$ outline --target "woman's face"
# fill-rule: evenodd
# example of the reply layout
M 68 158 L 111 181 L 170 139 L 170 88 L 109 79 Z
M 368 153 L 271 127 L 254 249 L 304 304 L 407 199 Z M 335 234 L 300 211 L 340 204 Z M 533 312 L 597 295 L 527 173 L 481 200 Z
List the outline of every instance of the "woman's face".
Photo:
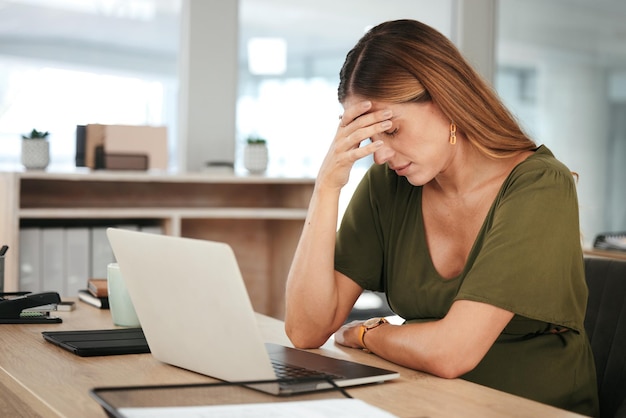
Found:
M 452 158 L 455 147 L 449 143 L 450 131 L 450 122 L 434 102 L 395 104 L 373 101 L 372 111 L 387 109 L 392 109 L 392 125 L 390 129 L 371 138 L 373 140 L 382 140 L 385 144 L 374 153 L 374 161 L 378 164 L 385 163 L 400 176 L 404 176 L 411 184 L 416 186 L 426 184 L 446 169 Z

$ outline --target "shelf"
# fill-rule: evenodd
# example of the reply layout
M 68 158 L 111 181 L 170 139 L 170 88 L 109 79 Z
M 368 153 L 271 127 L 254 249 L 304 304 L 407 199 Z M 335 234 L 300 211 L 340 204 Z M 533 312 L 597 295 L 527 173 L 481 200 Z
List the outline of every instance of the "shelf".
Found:
M 117 182 L 139 182 L 146 183 L 153 182 L 176 183 L 209 183 L 242 184 L 310 184 L 315 180 L 309 177 L 268 177 L 264 175 L 241 175 L 225 172 L 212 172 L 176 173 L 157 170 L 151 171 L 115 171 L 83 169 L 78 168 L 64 171 L 25 171 L 17 173 L 21 179 L 28 180 L 63 181 Z
M 166 219 L 174 217 L 185 219 L 258 219 L 291 220 L 305 220 L 307 209 L 271 208 L 169 208 L 164 209 L 158 208 L 110 208 L 106 209 L 100 208 L 38 208 L 36 209 L 21 209 L 18 216 L 22 219 L 142 219 Z
M 187 173 L 94 171 L 77 169 L 66 172 L 45 171 L 17 172 L 0 171 L 0 197 L 4 205 L 0 217 L 0 236 L 10 249 L 5 258 L 4 291 L 17 291 L 20 283 L 20 225 L 26 228 L 93 227 L 122 224 L 160 225 L 162 232 L 170 235 L 227 242 L 236 254 L 255 311 L 281 319 L 284 314 L 284 293 L 286 278 L 307 213 L 308 204 L 314 189 L 315 178 L 270 178 L 263 176 L 241 176 L 225 173 Z

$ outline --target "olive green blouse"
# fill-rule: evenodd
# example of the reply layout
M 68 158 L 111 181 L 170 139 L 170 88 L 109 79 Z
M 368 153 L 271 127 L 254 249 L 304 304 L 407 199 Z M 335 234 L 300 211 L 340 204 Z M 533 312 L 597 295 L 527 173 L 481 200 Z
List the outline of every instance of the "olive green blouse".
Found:
M 583 323 L 587 300 L 587 292 L 580 236 L 576 188 L 572 173 L 542 145 L 528 158 L 514 168 L 502 185 L 470 252 L 464 270 L 456 277 L 447 280 L 440 276 L 432 264 L 425 236 L 421 207 L 422 187 L 413 186 L 385 165 L 375 165 L 370 168 L 359 185 L 345 213 L 337 234 L 335 268 L 366 289 L 386 292 L 390 308 L 408 322 L 430 321 L 444 318 L 454 300 L 464 299 L 487 303 L 514 312 L 514 317 L 478 366 L 463 377 L 468 380 L 542 402 L 588 415 L 598 415 L 598 404 L 594 361 Z M 556 327 L 565 327 L 570 331 L 556 334 L 549 331 Z

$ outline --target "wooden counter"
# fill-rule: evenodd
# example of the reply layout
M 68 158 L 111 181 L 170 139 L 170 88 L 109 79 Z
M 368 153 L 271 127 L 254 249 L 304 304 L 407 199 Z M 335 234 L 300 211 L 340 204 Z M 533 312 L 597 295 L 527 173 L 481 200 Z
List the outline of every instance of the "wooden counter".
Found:
M 0 198 L 4 204 L 0 216 L 0 237 L 10 248 L 6 255 L 4 291 L 18 291 L 19 275 L 19 230 L 21 222 L 39 226 L 84 224 L 135 220 L 156 222 L 169 235 L 224 241 L 232 246 L 237 257 L 254 307 L 258 312 L 279 318 L 283 318 L 284 286 L 288 270 L 303 224 L 315 179 L 274 178 L 207 173 L 175 174 L 144 172 L 126 172 L 77 170 L 72 172 L 48 172 L 44 171 L 0 172 Z

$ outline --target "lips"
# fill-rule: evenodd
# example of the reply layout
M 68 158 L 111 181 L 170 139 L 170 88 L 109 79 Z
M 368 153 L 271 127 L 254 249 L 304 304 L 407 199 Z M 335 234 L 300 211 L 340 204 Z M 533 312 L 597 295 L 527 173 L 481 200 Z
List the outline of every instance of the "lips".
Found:
M 402 166 L 397 166 L 391 167 L 396 173 L 398 175 L 402 176 L 411 164 L 412 163 L 408 163 Z

